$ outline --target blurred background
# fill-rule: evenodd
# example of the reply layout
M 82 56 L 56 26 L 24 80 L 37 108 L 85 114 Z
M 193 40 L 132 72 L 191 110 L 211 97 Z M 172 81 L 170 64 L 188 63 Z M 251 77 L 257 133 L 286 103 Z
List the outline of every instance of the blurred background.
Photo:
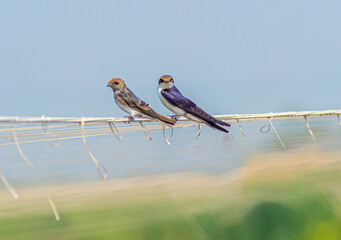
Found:
M 169 74 L 174 77 L 176 86 L 188 97 L 212 114 L 231 114 L 339 109 L 340 87 L 341 33 L 338 29 L 341 23 L 341 3 L 337 1 L 242 1 L 74 1 L 1 1 L 0 6 L 0 75 L 2 92 L 0 96 L 0 116 L 103 117 L 120 117 L 126 115 L 115 105 L 112 90 L 105 87 L 112 77 L 121 77 L 134 92 L 161 113 L 171 114 L 159 101 L 156 89 L 160 75 Z M 108 169 L 108 179 L 104 181 L 100 179 L 81 139 L 62 141 L 57 149 L 46 142 L 21 145 L 22 150 L 44 178 L 49 192 L 59 211 L 62 220 L 56 222 L 39 179 L 20 156 L 15 146 L 1 144 L 11 139 L 0 137 L 0 170 L 20 196 L 16 201 L 0 183 L 0 239 L 264 239 L 341 239 L 339 227 L 341 222 L 340 207 L 340 127 L 335 116 L 308 120 L 318 142 L 313 143 L 303 119 L 273 121 L 288 151 L 284 152 L 274 132 L 263 134 L 258 130 L 267 122 L 242 123 L 246 137 L 242 136 L 236 123 L 230 128 L 232 140 L 220 132 L 204 127 L 198 139 L 195 127 L 174 130 L 171 147 L 167 145 L 160 131 L 151 131 L 153 140 L 149 141 L 143 132 L 124 134 L 122 143 L 111 136 L 87 138 L 88 145 L 94 155 Z

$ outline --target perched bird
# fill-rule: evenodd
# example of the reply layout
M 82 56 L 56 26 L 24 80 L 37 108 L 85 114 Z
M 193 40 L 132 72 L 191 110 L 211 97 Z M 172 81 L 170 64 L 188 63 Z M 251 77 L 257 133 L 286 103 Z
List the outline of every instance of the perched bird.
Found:
M 152 109 L 152 107 L 147 103 L 143 101 L 139 98 L 128 88 L 123 80 L 119 78 L 114 78 L 109 81 L 107 87 L 113 88 L 114 94 L 114 98 L 117 105 L 124 111 L 128 113 L 132 117 L 142 117 L 156 120 L 162 123 L 167 124 L 173 125 L 176 123 L 176 119 L 161 114 Z
M 161 101 L 164 105 L 166 107 L 177 115 L 186 117 L 187 119 L 206 124 L 212 128 L 217 129 L 226 133 L 229 132 L 223 126 L 231 127 L 230 124 L 222 121 L 215 118 L 195 104 L 195 103 L 183 96 L 179 90 L 175 87 L 173 78 L 169 75 L 163 75 L 159 80 L 158 92 Z

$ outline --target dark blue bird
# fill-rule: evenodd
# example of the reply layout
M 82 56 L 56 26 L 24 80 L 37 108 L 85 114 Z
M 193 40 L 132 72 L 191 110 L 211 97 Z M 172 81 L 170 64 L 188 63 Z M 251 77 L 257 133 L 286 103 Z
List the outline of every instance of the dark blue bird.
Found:
M 202 109 L 193 102 L 187 98 L 183 96 L 179 90 L 175 87 L 173 78 L 169 75 L 165 75 L 160 78 L 159 83 L 158 91 L 159 95 L 161 101 L 164 105 L 166 107 L 177 115 L 186 117 L 187 119 L 195 121 L 200 123 L 204 123 L 213 128 L 227 133 L 230 132 L 223 127 L 224 126 L 230 127 L 230 124 L 215 118 L 211 115 Z

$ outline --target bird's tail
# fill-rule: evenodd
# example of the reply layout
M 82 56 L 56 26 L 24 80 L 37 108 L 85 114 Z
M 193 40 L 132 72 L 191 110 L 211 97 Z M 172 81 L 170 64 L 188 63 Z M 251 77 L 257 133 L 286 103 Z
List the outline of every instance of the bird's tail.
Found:
M 231 127 L 231 125 L 230 124 L 225 122 L 218 119 L 214 119 L 217 121 L 215 121 L 217 124 L 229 127 Z
M 155 116 L 155 119 L 163 123 L 173 125 L 175 124 L 177 120 L 175 119 L 177 118 L 174 118 L 160 114 L 161 113 L 157 113 Z
M 213 122 L 207 122 L 207 124 L 213 128 L 221 131 L 227 133 L 229 133 L 229 131 L 218 124 L 219 123 Z M 224 126 L 230 126 L 230 124 L 223 122 L 224 124 Z M 223 125 L 222 123 L 221 125 Z M 229 125 L 226 125 L 227 124 Z

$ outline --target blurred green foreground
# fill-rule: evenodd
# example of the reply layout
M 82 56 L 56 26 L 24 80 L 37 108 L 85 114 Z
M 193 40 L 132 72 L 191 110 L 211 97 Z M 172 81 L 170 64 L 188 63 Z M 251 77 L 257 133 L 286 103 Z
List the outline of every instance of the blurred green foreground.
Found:
M 226 175 L 212 176 L 193 174 L 162 175 L 149 177 L 93 183 L 85 183 L 62 186 L 50 186 L 49 190 L 58 208 L 61 218 L 59 222 L 55 220 L 41 188 L 19 189 L 20 199 L 16 201 L 10 198 L 9 193 L 2 189 L 0 196 L 0 239 L 149 239 L 211 239 L 252 240 L 283 239 L 332 240 L 341 239 L 341 163 L 341 154 L 337 152 L 328 152 L 306 149 L 288 153 L 265 153 L 254 156 L 240 169 Z

